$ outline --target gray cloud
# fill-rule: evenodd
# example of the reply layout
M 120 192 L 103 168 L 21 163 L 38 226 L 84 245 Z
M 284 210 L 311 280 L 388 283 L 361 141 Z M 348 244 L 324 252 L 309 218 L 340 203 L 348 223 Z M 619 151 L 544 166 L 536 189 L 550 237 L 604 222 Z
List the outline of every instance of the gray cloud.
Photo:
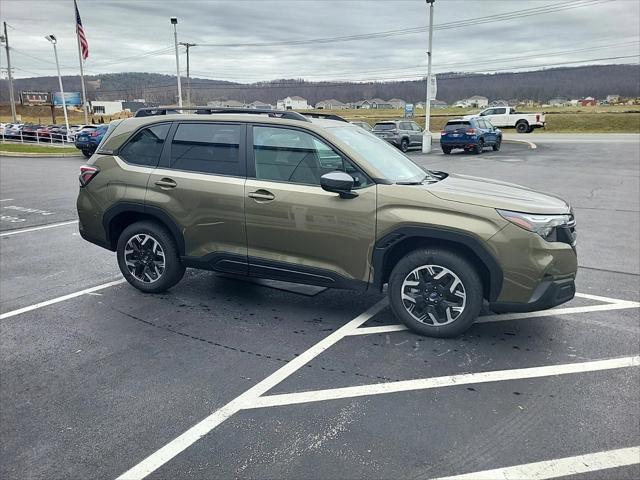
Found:
M 175 73 L 172 30 L 168 17 L 178 16 L 179 40 L 203 44 L 273 42 L 351 35 L 426 26 L 427 8 L 423 0 L 313 1 L 245 0 L 241 1 L 184 0 L 77 0 L 92 54 L 84 67 L 88 74 L 129 71 Z M 617 0 L 536 16 L 525 16 L 505 21 L 434 32 L 434 71 L 482 71 L 512 67 L 523 67 L 638 54 L 640 29 L 640 2 L 633 0 Z M 287 46 L 233 47 L 197 46 L 191 50 L 192 76 L 246 82 L 278 78 L 341 79 L 380 79 L 419 76 L 425 72 L 427 33 L 336 43 Z M 72 0 L 0 0 L 3 20 L 8 22 L 16 77 L 56 74 L 52 50 L 43 36 L 51 32 L 59 38 L 59 52 L 64 74 L 78 73 L 78 60 Z M 517 0 L 437 0 L 435 6 L 435 25 L 519 10 L 557 5 L 559 1 Z M 592 63 L 637 63 L 638 57 Z M 184 49 L 181 49 L 181 66 L 185 66 Z

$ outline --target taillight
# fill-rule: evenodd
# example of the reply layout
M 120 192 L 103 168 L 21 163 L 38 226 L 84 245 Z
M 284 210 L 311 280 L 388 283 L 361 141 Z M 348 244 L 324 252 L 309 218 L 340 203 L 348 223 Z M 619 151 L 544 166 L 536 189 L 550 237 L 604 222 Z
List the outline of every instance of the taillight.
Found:
M 99 168 L 85 165 L 80 167 L 80 173 L 79 180 L 82 187 L 88 185 L 91 180 L 99 173 Z
M 538 113 L 536 116 L 536 122 L 539 122 L 540 120 L 540 116 Z
M 99 133 L 98 131 L 94 131 L 89 135 L 92 137 L 96 137 L 100 134 Z
M 467 129 L 466 132 L 467 135 L 475 135 L 476 133 L 476 129 L 474 128 L 469 128 L 471 129 Z
M 444 130 L 443 130 L 439 133 L 441 133 L 441 136 L 445 135 L 447 132 Z

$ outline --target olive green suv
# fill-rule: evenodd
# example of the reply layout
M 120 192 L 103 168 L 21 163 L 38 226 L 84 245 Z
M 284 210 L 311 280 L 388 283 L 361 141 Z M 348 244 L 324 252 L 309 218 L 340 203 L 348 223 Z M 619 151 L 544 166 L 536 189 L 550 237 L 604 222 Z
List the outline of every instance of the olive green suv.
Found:
M 549 308 L 574 298 L 577 265 L 575 222 L 571 207 L 562 199 L 509 183 L 423 169 L 382 139 L 335 116 L 290 112 L 222 111 L 208 109 L 193 115 L 167 112 L 112 122 L 102 144 L 81 171 L 77 204 L 82 238 L 116 252 L 118 264 L 127 282 L 143 292 L 162 292 L 179 282 L 188 267 L 330 287 L 372 291 L 387 289 L 390 305 L 397 317 L 417 333 L 441 337 L 461 334 L 475 321 L 485 303 L 494 312 L 529 311 Z

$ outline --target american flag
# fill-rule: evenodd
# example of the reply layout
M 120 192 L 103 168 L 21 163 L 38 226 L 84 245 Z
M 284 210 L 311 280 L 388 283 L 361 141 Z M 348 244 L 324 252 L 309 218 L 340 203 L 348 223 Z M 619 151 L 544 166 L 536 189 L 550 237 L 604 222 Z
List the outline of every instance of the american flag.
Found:
M 75 11 L 76 19 L 76 30 L 80 46 L 82 56 L 83 60 L 87 59 L 89 55 L 89 49 L 88 42 L 85 35 L 77 5 L 76 0 L 74 0 Z

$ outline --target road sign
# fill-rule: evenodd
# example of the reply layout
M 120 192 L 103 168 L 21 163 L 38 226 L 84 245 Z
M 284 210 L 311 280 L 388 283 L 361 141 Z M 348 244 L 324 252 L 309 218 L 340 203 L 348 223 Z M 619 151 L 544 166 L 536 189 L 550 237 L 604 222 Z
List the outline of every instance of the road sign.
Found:
M 414 105 L 406 102 L 404 112 L 404 117 L 406 118 L 413 117 L 414 115 Z
M 67 107 L 72 106 L 82 106 L 82 96 L 80 92 L 65 92 L 64 95 L 65 100 L 65 104 Z M 53 95 L 53 104 L 56 106 L 63 106 L 62 98 L 62 94 L 59 92 L 55 92 Z

